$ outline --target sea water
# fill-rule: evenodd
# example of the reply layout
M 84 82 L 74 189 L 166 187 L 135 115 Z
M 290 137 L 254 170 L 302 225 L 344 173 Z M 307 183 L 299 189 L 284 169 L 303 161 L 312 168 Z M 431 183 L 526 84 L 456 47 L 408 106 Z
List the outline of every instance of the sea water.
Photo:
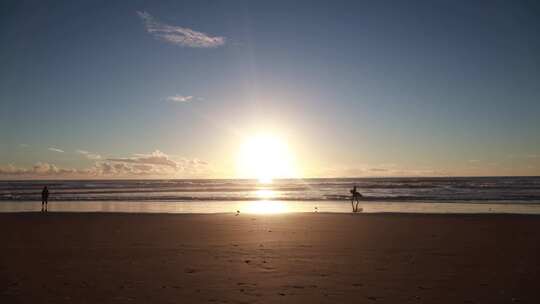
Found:
M 355 178 L 287 179 L 275 180 L 270 183 L 260 183 L 255 180 L 221 179 L 175 180 L 106 180 L 0 181 L 0 212 L 16 212 L 37 211 L 41 209 L 40 197 L 43 186 L 47 185 L 50 192 L 49 211 L 84 212 L 138 212 L 189 213 L 220 213 L 224 212 L 265 213 L 296 212 L 352 212 L 349 189 L 356 185 L 363 196 L 360 205 L 363 212 L 464 213 L 540 213 L 540 177 L 466 177 L 460 178 Z

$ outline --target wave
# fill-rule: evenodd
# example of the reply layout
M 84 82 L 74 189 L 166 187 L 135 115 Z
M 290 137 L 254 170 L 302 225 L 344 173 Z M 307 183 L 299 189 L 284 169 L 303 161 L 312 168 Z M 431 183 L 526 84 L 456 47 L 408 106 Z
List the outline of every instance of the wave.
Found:
M 267 201 L 273 200 L 280 201 L 340 201 L 349 202 L 351 197 L 343 195 L 325 195 L 320 197 L 292 196 L 282 197 L 264 198 L 253 196 L 141 196 L 131 195 L 126 197 L 114 196 L 57 196 L 49 201 L 113 201 L 117 202 L 152 201 L 175 201 L 179 202 L 194 201 L 254 201 L 252 200 Z M 522 201 L 540 203 L 540 197 L 536 195 L 525 195 L 521 196 L 504 196 L 482 197 L 451 197 L 429 196 L 365 196 L 360 200 L 366 202 L 452 202 L 495 201 Z M 0 201 L 40 201 L 39 195 L 25 196 L 13 196 L 7 195 L 0 197 Z
M 0 201 L 39 201 L 42 186 L 48 185 L 51 193 L 51 201 L 214 201 L 276 200 L 289 201 L 349 201 L 349 189 L 356 184 L 367 201 L 390 201 L 399 202 L 422 201 L 440 202 L 485 201 L 507 201 L 540 203 L 540 177 L 476 177 L 474 178 L 380 178 L 300 179 L 277 180 L 270 184 L 261 184 L 253 180 L 132 180 L 34 181 L 0 181 Z

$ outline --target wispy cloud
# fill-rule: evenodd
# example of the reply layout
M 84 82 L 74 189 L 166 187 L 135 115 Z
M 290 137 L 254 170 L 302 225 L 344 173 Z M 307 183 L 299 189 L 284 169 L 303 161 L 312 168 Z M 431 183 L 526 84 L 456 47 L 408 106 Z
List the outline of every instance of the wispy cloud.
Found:
M 101 155 L 84 150 L 76 150 L 76 152 L 82 155 L 91 160 L 97 160 L 101 159 Z
M 329 168 L 321 172 L 323 176 L 330 177 L 400 177 L 433 176 L 448 176 L 452 173 L 442 170 L 436 170 L 428 167 L 414 168 L 401 168 L 395 164 L 380 164 L 374 167 L 366 164 L 355 167 L 350 167 L 346 166 Z
M 178 103 L 185 103 L 193 101 L 194 97 L 192 96 L 187 96 L 177 95 L 173 95 L 175 96 L 170 96 L 165 99 L 168 101 Z
M 510 154 L 505 157 L 512 159 L 524 159 L 522 158 L 529 159 L 536 159 L 540 158 L 540 154 Z
M 225 44 L 226 39 L 225 37 L 217 36 L 213 37 L 205 33 L 196 31 L 191 29 L 177 26 L 169 25 L 160 22 L 147 12 L 138 11 L 137 14 L 143 21 L 147 32 L 159 39 L 177 45 L 195 48 L 213 48 L 221 46 Z
M 64 153 L 65 151 L 61 149 L 53 147 L 49 147 L 48 150 L 51 151 L 60 153 Z
M 388 172 L 389 170 L 390 169 L 382 168 L 370 168 L 369 171 L 376 172 Z

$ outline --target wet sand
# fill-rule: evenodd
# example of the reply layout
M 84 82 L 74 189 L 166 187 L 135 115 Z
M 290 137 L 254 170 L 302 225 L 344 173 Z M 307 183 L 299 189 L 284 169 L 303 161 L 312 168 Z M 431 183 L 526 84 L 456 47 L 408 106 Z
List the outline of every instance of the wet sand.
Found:
M 52 213 L 0 214 L 0 303 L 537 303 L 540 278 L 540 217 L 523 215 L 330 214 L 233 215 L 229 214 L 203 215 Z

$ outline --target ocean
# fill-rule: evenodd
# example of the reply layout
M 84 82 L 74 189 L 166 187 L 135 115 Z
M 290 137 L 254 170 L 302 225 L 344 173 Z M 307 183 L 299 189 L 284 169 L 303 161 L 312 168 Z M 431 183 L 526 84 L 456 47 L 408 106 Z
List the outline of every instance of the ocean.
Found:
M 245 212 L 351 212 L 349 191 L 355 184 L 363 196 L 361 203 L 362 212 L 451 212 L 478 213 L 490 212 L 513 213 L 540 213 L 540 177 L 454 177 L 450 178 L 347 178 L 289 179 L 275 180 L 271 183 L 261 184 L 254 180 L 220 179 L 174 180 L 71 180 L 31 181 L 0 181 L 0 212 L 29 211 L 40 211 L 40 191 L 46 184 L 50 192 L 50 211 L 161 212 L 184 213 Z

